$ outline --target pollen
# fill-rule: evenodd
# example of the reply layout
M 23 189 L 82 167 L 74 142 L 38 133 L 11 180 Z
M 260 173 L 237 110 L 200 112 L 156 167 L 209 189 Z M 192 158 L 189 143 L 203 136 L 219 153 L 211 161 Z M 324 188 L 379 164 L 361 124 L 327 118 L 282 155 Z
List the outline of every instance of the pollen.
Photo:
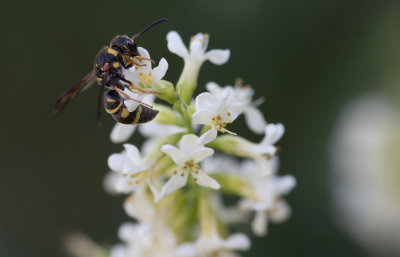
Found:
M 128 184 L 129 185 L 133 185 L 133 181 L 129 181 Z
M 183 177 L 184 177 L 184 173 L 179 174 Z
M 232 120 L 228 120 L 228 122 L 230 125 L 233 121 Z
M 176 169 L 173 173 L 175 176 L 177 173 Z
M 227 112 L 227 116 L 231 116 L 231 113 L 229 112 Z
M 224 133 L 226 132 L 225 128 L 221 127 L 223 128 L 220 128 L 220 130 L 223 134 Z
M 207 33 L 205 33 L 204 36 L 205 38 L 209 38 L 209 34 Z

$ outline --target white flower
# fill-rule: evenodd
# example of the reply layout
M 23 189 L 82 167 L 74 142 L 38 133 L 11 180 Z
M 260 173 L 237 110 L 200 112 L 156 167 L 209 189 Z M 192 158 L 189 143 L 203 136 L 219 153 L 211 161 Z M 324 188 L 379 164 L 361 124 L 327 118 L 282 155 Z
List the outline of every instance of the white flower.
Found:
M 188 51 L 179 35 L 176 31 L 172 31 L 167 34 L 168 48 L 171 52 L 183 58 L 187 62 L 192 62 L 199 66 L 205 61 L 208 60 L 213 63 L 219 65 L 226 63 L 228 61 L 230 54 L 230 50 L 226 49 L 224 50 L 216 49 L 218 50 L 211 50 L 207 52 L 206 51 L 208 45 L 209 35 L 207 34 L 199 33 L 192 37 Z
M 263 139 L 259 144 L 245 145 L 242 146 L 242 150 L 246 151 L 251 154 L 255 156 L 258 155 L 264 155 L 273 156 L 277 153 L 277 148 L 273 145 L 283 136 L 284 132 L 284 126 L 280 123 L 277 124 L 270 124 L 265 127 L 265 135 Z
M 113 171 L 118 173 L 117 177 L 112 177 L 114 183 L 114 191 L 121 193 L 130 193 L 134 191 L 138 184 L 144 180 L 148 174 L 148 170 L 152 164 L 151 162 L 147 161 L 140 156 L 140 153 L 136 146 L 129 144 L 124 144 L 125 151 L 121 153 L 112 154 L 108 159 L 109 168 Z
M 335 219 L 352 238 L 365 249 L 371 252 L 371 256 L 400 256 L 400 161 L 400 129 L 399 103 L 396 97 L 379 93 L 371 93 L 359 96 L 346 105 L 338 119 L 334 133 L 331 139 L 332 146 L 331 153 L 333 168 L 333 176 L 332 185 L 336 214 Z
M 199 33 L 192 37 L 189 48 L 189 51 L 183 43 L 181 38 L 177 32 L 172 31 L 167 34 L 168 48 L 171 52 L 176 54 L 184 59 L 184 67 L 177 84 L 177 93 L 179 96 L 181 103 L 188 105 L 192 101 L 192 96 L 197 85 L 197 80 L 200 69 L 204 61 L 208 60 L 215 64 L 220 65 L 226 63 L 230 55 L 230 50 L 212 50 L 205 52 L 208 44 L 208 34 Z
M 152 63 L 148 60 L 143 60 L 140 62 L 140 66 L 135 65 L 128 70 L 124 70 L 123 74 L 127 80 L 131 81 L 134 85 L 139 87 L 144 90 L 149 91 L 157 91 L 157 88 L 164 86 L 158 82 L 165 76 L 168 66 L 168 62 L 163 58 L 159 61 L 159 66 L 152 68 Z M 139 46 L 138 49 L 140 56 L 146 58 L 150 59 L 150 56 L 147 50 Z M 134 88 L 129 88 L 134 91 Z
M 131 217 L 142 223 L 150 223 L 154 222 L 156 215 L 156 211 L 150 193 L 148 193 L 148 187 L 146 183 L 139 183 L 136 188 L 134 193 L 124 201 L 124 209 L 127 214 Z
M 220 185 L 203 171 L 202 171 L 197 163 L 210 156 L 215 152 L 212 149 L 204 146 L 198 143 L 198 137 L 192 134 L 183 136 L 180 142 L 179 149 L 171 145 L 165 145 L 160 149 L 169 155 L 178 166 L 178 168 L 169 180 L 163 187 L 161 191 L 161 197 L 171 193 L 180 188 L 186 185 L 189 174 L 193 177 L 197 184 L 215 189 L 219 189 Z
M 209 130 L 200 137 L 199 143 L 206 144 L 210 142 L 216 138 L 218 131 L 235 134 L 225 129 L 226 126 L 234 121 L 240 113 L 241 109 L 241 103 L 235 103 L 229 104 L 228 99 L 230 94 L 230 90 L 228 89 L 223 92 L 219 98 L 214 95 L 206 92 L 201 94 L 196 97 L 195 106 L 196 110 L 193 116 L 193 122 L 196 123 L 211 126 L 210 130 Z
M 198 240 L 194 243 L 186 243 L 179 246 L 177 250 L 178 256 L 187 257 L 203 257 L 210 256 L 210 254 L 214 254 L 216 256 L 232 256 L 231 250 L 246 250 L 250 248 L 250 240 L 245 234 L 241 233 L 237 233 L 230 235 L 227 239 L 222 239 L 214 228 L 209 234 L 202 234 Z
M 157 226 L 150 224 L 141 224 L 125 223 L 120 228 L 118 233 L 121 240 L 125 242 L 125 245 L 117 245 L 112 248 L 110 254 L 111 257 L 177 257 L 176 248 L 176 239 L 174 234 L 168 227 L 162 226 Z
M 242 111 L 245 116 L 246 123 L 251 130 L 256 133 L 262 134 L 267 124 L 262 114 L 258 108 L 257 110 L 257 106 L 261 101 L 252 102 L 252 97 L 255 91 L 249 86 L 243 86 L 241 78 L 236 80 L 235 87 L 230 86 L 220 87 L 217 83 L 213 82 L 207 83 L 206 87 L 208 91 L 217 97 L 221 97 L 225 90 L 229 89 L 231 93 L 228 101 L 228 105 L 236 103 L 242 103 Z
M 282 199 L 282 195 L 288 194 L 296 185 L 296 181 L 294 177 L 290 175 L 287 175 L 280 177 L 273 175 L 267 177 L 259 175 L 263 172 L 258 170 L 263 167 L 254 162 L 250 161 L 243 163 L 241 175 L 250 181 L 254 187 L 255 191 L 255 197 L 242 199 L 240 203 L 241 208 L 252 210 L 256 212 L 252 224 L 253 232 L 257 235 L 261 236 L 266 234 L 267 220 L 270 219 L 274 222 L 282 222 L 290 216 L 290 208 L 286 202 Z

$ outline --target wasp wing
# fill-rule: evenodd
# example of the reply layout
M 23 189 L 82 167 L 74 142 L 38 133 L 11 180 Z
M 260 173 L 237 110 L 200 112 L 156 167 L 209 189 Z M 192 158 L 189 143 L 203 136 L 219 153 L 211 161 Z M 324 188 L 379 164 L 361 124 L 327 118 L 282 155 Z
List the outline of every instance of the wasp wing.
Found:
M 94 68 L 92 71 L 88 73 L 88 74 L 72 87 L 63 92 L 55 104 L 54 107 L 53 113 L 56 114 L 60 113 L 63 109 L 75 96 L 81 92 L 82 92 L 94 84 L 96 80 L 95 72 Z

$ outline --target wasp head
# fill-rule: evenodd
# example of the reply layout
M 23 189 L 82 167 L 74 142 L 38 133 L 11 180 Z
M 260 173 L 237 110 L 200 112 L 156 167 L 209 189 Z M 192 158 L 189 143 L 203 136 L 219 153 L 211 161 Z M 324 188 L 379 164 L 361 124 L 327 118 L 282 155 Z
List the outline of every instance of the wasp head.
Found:
M 120 35 L 115 37 L 114 38 L 110 43 L 110 47 L 117 49 L 123 55 L 127 55 L 132 57 L 137 56 L 139 55 L 138 51 L 137 46 L 133 40 L 127 36 L 125 35 Z

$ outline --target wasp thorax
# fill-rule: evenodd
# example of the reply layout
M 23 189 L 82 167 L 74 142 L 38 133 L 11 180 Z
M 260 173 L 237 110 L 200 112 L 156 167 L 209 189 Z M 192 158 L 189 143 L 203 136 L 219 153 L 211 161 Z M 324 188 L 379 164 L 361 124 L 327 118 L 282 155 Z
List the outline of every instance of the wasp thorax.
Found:
M 137 56 L 139 55 L 138 51 L 137 46 L 134 41 L 130 40 L 132 39 L 125 35 L 119 35 L 115 37 L 114 38 L 110 43 L 110 47 L 117 49 L 121 54 L 130 56 L 132 57 Z

